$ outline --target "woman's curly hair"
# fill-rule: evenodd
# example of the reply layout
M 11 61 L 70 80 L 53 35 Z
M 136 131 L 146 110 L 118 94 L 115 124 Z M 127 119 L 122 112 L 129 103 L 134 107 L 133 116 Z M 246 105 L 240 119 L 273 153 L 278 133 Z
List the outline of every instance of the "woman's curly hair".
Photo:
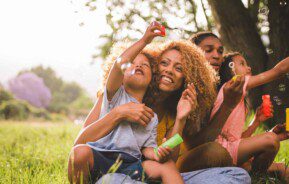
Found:
M 150 48 L 146 47 L 140 53 L 147 57 L 149 61 L 152 72 L 152 79 L 148 87 L 144 96 L 143 101 L 146 105 L 146 106 L 151 107 L 154 105 L 156 97 L 158 93 L 158 88 L 156 80 L 157 80 L 158 72 L 157 62 L 155 60 L 158 54 L 155 50 Z M 132 44 L 131 42 L 126 41 L 124 42 L 119 42 L 113 45 L 113 47 L 111 48 L 109 56 L 107 57 L 105 62 L 102 64 L 102 68 L 104 72 L 103 75 L 103 88 L 106 86 L 107 79 L 111 68 L 116 60 L 125 50 L 129 48 Z M 98 93 L 98 97 L 102 93 L 104 89 L 101 89 Z
M 175 49 L 179 51 L 182 57 L 183 73 L 185 77 L 184 83 L 180 89 L 176 91 L 164 102 L 165 104 L 163 105 L 170 114 L 174 116 L 176 115 L 177 105 L 183 91 L 189 83 L 193 83 L 195 87 L 197 94 L 196 104 L 197 106 L 195 110 L 188 118 L 199 125 L 201 124 L 201 122 L 210 111 L 212 107 L 216 97 L 216 85 L 218 81 L 217 75 L 215 71 L 206 59 L 202 50 L 194 44 L 189 41 L 183 40 L 178 41 L 170 41 L 162 45 L 160 48 L 158 60 L 159 62 L 163 53 L 169 50 Z M 190 129 L 187 131 L 191 132 L 192 127 L 197 125 L 190 125 L 187 123 L 186 129 Z

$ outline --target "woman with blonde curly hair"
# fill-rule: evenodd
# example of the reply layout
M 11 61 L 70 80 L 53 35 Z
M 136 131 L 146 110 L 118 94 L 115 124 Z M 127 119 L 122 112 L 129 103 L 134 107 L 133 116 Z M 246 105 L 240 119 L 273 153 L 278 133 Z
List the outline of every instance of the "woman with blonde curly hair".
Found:
M 151 120 L 145 117 L 147 113 L 152 109 L 158 115 L 159 123 L 157 129 L 157 141 L 159 145 L 168 138 L 177 133 L 179 133 L 184 139 L 184 144 L 177 148 L 164 150 L 158 150 L 158 154 L 163 155 L 171 154 L 172 158 L 176 161 L 181 172 L 185 172 L 212 167 L 223 166 L 231 166 L 231 160 L 214 160 L 213 158 L 227 151 L 216 143 L 212 142 L 196 147 L 190 143 L 190 140 L 195 138 L 193 132 L 200 127 L 204 118 L 209 112 L 214 102 L 216 95 L 216 91 L 215 87 L 217 80 L 214 70 L 207 62 L 201 50 L 196 46 L 188 41 L 171 41 L 160 46 L 155 44 L 153 49 L 147 49 L 147 52 L 156 57 L 159 71 L 157 80 L 158 90 L 150 94 L 155 101 L 150 108 L 143 104 L 129 103 L 119 106 L 111 111 L 108 116 L 98 120 L 101 107 L 102 97 L 101 95 L 98 101 L 93 108 L 87 118 L 84 125 L 84 129 L 91 126 L 97 126 L 99 131 L 94 133 L 98 139 L 108 134 L 120 121 L 125 120 L 145 125 Z M 240 178 L 248 182 L 250 179 L 244 171 L 237 168 L 220 168 L 206 171 L 195 171 L 201 173 L 203 184 L 210 179 L 209 175 L 213 174 L 226 181 L 233 183 L 237 183 Z M 185 180 L 193 181 L 189 175 Z M 222 175 L 222 171 L 228 171 L 226 175 Z

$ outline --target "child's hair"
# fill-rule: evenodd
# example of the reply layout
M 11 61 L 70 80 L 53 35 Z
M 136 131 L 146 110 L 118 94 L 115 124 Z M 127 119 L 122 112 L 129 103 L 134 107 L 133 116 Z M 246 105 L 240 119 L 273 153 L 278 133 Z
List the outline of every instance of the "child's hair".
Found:
M 218 86 L 218 90 L 220 90 L 220 89 L 227 81 L 231 80 L 234 75 L 234 74 L 231 67 L 230 68 L 230 63 L 233 62 L 233 58 L 236 56 L 242 56 L 241 53 L 237 52 L 231 52 L 224 55 L 224 59 L 223 63 L 222 63 L 219 71 L 220 81 L 219 85 Z
M 224 84 L 230 80 L 231 80 L 234 75 L 234 74 L 231 67 L 230 68 L 230 63 L 233 62 L 233 58 L 236 56 L 242 56 L 242 54 L 238 52 L 230 52 L 224 55 L 224 60 L 220 68 L 219 72 L 220 80 L 220 84 L 218 86 L 218 92 Z M 246 109 L 246 113 L 252 109 L 251 101 L 247 92 L 247 94 L 244 99 L 244 101 Z
M 143 99 L 143 103 L 145 103 L 147 107 L 152 107 L 155 101 L 155 96 L 157 93 L 157 87 L 156 78 L 158 71 L 157 62 L 156 64 L 155 58 L 157 57 L 157 53 L 154 50 L 146 48 L 142 50 L 140 54 L 143 54 L 148 60 L 149 61 L 152 73 L 152 79 L 147 89 Z M 102 68 L 104 72 L 103 77 L 103 88 L 106 84 L 109 73 L 115 61 L 125 50 L 129 48 L 132 44 L 132 43 L 127 41 L 125 42 L 120 42 L 116 44 L 115 43 L 111 49 L 109 56 L 107 57 L 105 62 L 103 63 Z M 103 92 L 104 89 L 101 89 L 96 96 L 100 96 Z
M 203 32 L 198 32 L 192 35 L 189 40 L 193 43 L 197 45 L 199 45 L 205 38 L 210 37 L 214 37 L 220 40 L 218 36 L 211 32 L 207 31 L 201 31 Z

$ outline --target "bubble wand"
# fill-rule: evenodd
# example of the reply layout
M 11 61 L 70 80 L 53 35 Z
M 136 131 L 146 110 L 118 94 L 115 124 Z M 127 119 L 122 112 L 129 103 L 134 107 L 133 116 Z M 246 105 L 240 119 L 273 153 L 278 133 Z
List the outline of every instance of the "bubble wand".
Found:
M 229 65 L 229 66 L 232 70 L 234 74 L 234 77 L 231 79 L 235 82 L 237 78 L 238 77 L 241 75 L 237 75 L 235 71 L 235 69 L 234 62 L 230 62 Z

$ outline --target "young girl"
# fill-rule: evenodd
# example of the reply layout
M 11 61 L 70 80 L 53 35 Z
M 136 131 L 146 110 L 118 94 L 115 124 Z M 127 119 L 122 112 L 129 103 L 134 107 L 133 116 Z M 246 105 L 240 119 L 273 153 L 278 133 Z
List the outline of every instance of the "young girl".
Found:
M 260 135 L 250 137 L 255 128 L 256 124 L 255 122 L 246 132 L 242 132 L 244 127 L 246 114 L 247 110 L 245 104 L 245 96 L 247 91 L 253 88 L 270 82 L 285 74 L 289 71 L 289 57 L 280 62 L 272 69 L 252 77 L 251 70 L 243 56 L 239 53 L 235 52 L 236 53 L 230 53 L 224 56 L 224 61 L 220 68 L 221 88 L 211 114 L 211 117 L 217 112 L 223 100 L 223 87 L 226 82 L 234 83 L 234 80 L 231 80 L 234 75 L 242 75 L 236 79 L 238 81 L 245 80 L 243 91 L 243 96 L 241 100 L 230 115 L 226 122 L 226 123 L 216 141 L 220 143 L 223 147 L 227 149 L 231 156 L 234 164 L 240 166 L 252 158 L 253 158 L 252 164 L 251 166 L 253 171 L 266 172 L 269 167 L 272 163 L 279 149 L 279 141 L 289 138 L 289 134 L 284 131 L 280 132 L 277 134 L 273 132 L 267 132 Z
M 122 173 L 128 175 L 133 179 L 139 180 L 143 180 L 143 172 L 153 179 L 161 179 L 165 183 L 183 183 L 182 177 L 176 168 L 174 162 L 169 160 L 170 148 L 158 148 L 158 156 L 154 153 L 154 148 L 157 147 L 156 138 L 156 129 L 158 122 L 156 114 L 149 109 L 142 119 L 143 126 L 134 122 L 124 121 L 114 127 L 110 133 L 98 140 L 88 139 L 95 131 L 90 125 L 79 134 L 78 141 L 82 142 L 86 142 L 91 149 L 93 154 L 93 162 L 90 167 L 90 172 L 94 180 L 100 177 L 107 172 L 119 155 L 123 162 L 116 172 Z M 152 41 L 154 37 L 162 35 L 154 31 L 161 29 L 159 25 L 154 23 L 149 26 L 143 38 L 138 41 L 126 50 L 116 61 L 110 70 L 104 92 L 102 106 L 100 114 L 100 118 L 108 115 L 111 110 L 121 105 L 132 102 L 135 103 L 142 103 L 152 80 L 153 74 L 152 68 L 153 62 L 145 52 L 141 51 Z M 142 163 L 141 162 L 142 156 L 147 160 Z M 152 119 L 147 124 L 146 119 Z

